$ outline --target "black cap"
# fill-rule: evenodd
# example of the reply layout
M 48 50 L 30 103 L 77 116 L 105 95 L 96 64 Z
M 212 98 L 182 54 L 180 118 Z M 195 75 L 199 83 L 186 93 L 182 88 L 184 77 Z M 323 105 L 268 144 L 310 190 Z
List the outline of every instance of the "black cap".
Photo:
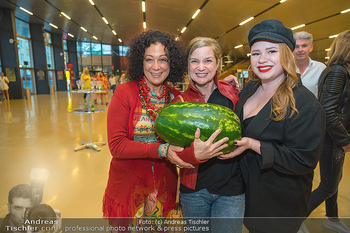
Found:
M 260 23 L 255 25 L 250 31 L 248 37 L 249 45 L 252 46 L 253 42 L 259 39 L 263 39 L 275 42 L 284 43 L 286 43 L 291 50 L 292 52 L 295 48 L 295 40 L 293 36 L 293 33 L 291 29 L 285 27 L 280 21 L 276 20 L 265 20 Z

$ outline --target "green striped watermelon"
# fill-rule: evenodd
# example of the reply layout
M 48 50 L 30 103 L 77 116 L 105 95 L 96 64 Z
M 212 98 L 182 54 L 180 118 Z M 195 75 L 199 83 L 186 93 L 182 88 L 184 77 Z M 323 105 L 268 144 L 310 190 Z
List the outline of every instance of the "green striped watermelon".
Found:
M 198 127 L 201 131 L 200 139 L 205 142 L 212 134 L 216 129 L 221 129 L 221 132 L 218 136 L 215 141 L 219 140 L 227 136 L 230 140 L 227 142 L 229 146 L 221 152 L 228 153 L 232 151 L 237 147 L 232 142 L 241 138 L 241 126 L 240 121 L 236 114 L 230 109 L 220 105 L 207 103 L 195 102 L 179 102 L 177 103 L 173 103 L 166 106 L 160 111 L 155 121 L 155 130 L 158 136 L 159 136 L 165 141 L 173 145 L 184 147 L 189 147 L 193 141 L 195 132 Z

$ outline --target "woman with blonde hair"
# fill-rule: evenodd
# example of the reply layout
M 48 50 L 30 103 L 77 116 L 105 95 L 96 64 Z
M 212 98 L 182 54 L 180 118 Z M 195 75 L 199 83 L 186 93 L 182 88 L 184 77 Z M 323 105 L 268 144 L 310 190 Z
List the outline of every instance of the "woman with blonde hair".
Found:
M 84 82 L 82 88 L 83 89 L 87 89 L 87 90 L 91 89 L 91 83 L 90 85 L 91 79 L 91 77 L 90 77 L 88 68 L 85 68 L 83 71 L 82 76 L 81 74 L 80 80 L 82 80 Z M 87 95 L 85 92 L 84 94 L 84 98 L 85 100 Z
M 339 34 L 332 44 L 328 53 L 329 59 L 327 63 L 327 67 L 322 73 L 319 79 L 318 99 L 325 110 L 326 116 L 326 134 L 322 153 L 320 159 L 320 174 L 321 180 L 319 186 L 312 192 L 311 201 L 310 213 L 322 203 L 325 201 L 326 211 L 326 218 L 323 224 L 324 227 L 339 232 L 350 232 L 349 228 L 342 222 L 338 218 L 338 207 L 337 202 L 338 188 L 342 175 L 345 153 L 350 151 L 350 138 L 349 134 L 350 130 L 350 90 L 349 86 L 350 72 L 350 29 Z
M 236 141 L 237 149 L 230 154 L 219 156 L 223 159 L 241 155 L 240 165 L 245 184 L 246 204 L 244 224 L 250 232 L 261 232 L 272 233 L 276 232 L 293 233 L 297 232 L 303 220 L 307 216 L 311 193 L 314 170 L 317 164 L 322 145 L 325 129 L 325 115 L 322 107 L 314 96 L 306 87 L 302 85 L 296 73 L 296 67 L 292 51 L 295 47 L 295 42 L 291 28 L 286 28 L 279 20 L 266 20 L 254 26 L 250 31 L 248 39 L 251 50 L 251 65 L 254 76 L 243 88 L 235 111 L 241 120 L 242 128 L 242 139 Z
M 244 210 L 245 197 L 244 192 L 244 185 L 239 165 L 239 159 L 235 158 L 224 161 L 216 157 L 222 154 L 221 150 L 228 145 L 223 142 L 227 142 L 228 138 L 222 139 L 214 143 L 213 141 L 221 131 L 217 129 L 207 141 L 200 140 L 200 131 L 198 128 L 194 140 L 191 146 L 187 148 L 182 152 L 176 153 L 182 160 L 195 166 L 192 167 L 182 167 L 181 174 L 180 200 L 184 217 L 195 218 L 211 218 L 210 227 L 211 232 L 242 232 L 242 221 Z M 217 41 L 211 38 L 201 37 L 196 37 L 190 41 L 186 49 L 188 66 L 188 75 L 190 83 L 190 87 L 179 97 L 175 98 L 172 102 L 196 102 L 209 103 L 221 105 L 233 110 L 235 109 L 238 98 L 238 93 L 233 85 L 225 81 L 218 81 L 218 75 L 220 70 L 221 54 L 221 48 Z M 169 154 L 167 158 L 174 163 L 175 159 L 173 154 Z M 189 222 L 188 227 L 194 226 Z

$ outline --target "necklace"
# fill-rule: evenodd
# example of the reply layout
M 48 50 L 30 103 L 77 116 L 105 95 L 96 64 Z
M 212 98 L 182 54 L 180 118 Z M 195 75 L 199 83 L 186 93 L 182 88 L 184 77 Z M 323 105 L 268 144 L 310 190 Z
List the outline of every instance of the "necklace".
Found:
M 148 87 L 144 77 L 138 83 L 139 90 L 139 94 L 142 104 L 142 108 L 146 110 L 147 115 L 154 121 L 162 107 L 159 108 L 155 108 L 155 105 L 150 103 L 150 98 L 149 94 L 150 88 Z M 156 96 L 155 92 L 152 92 L 151 95 L 157 97 L 160 101 L 160 99 L 165 98 L 165 102 L 164 106 L 170 103 L 170 91 L 167 85 L 164 82 L 163 87 L 163 91 L 161 95 L 157 96 Z

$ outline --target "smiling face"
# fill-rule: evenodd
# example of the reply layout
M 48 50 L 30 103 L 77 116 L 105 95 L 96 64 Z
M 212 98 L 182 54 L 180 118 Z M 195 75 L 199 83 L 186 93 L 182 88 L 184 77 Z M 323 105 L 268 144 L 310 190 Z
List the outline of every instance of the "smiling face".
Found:
M 257 41 L 252 45 L 251 50 L 251 66 L 254 73 L 260 78 L 262 83 L 274 81 L 279 80 L 284 78 L 284 72 L 283 68 L 281 64 L 280 51 L 279 45 L 280 44 L 266 41 Z
M 144 74 L 148 87 L 152 88 L 161 86 L 170 73 L 170 65 L 168 56 L 164 46 L 160 43 L 155 43 L 157 44 L 151 44 L 145 51 L 143 66 L 144 66 Z
M 195 49 L 189 58 L 189 70 L 191 79 L 199 86 L 204 86 L 214 81 L 214 78 L 217 70 L 219 66 L 219 64 L 216 58 L 212 47 L 210 46 L 206 46 Z
M 309 57 L 310 52 L 313 50 L 313 46 L 308 39 L 297 39 L 296 42 L 295 50 L 293 52 L 295 59 L 298 62 L 307 61 Z

